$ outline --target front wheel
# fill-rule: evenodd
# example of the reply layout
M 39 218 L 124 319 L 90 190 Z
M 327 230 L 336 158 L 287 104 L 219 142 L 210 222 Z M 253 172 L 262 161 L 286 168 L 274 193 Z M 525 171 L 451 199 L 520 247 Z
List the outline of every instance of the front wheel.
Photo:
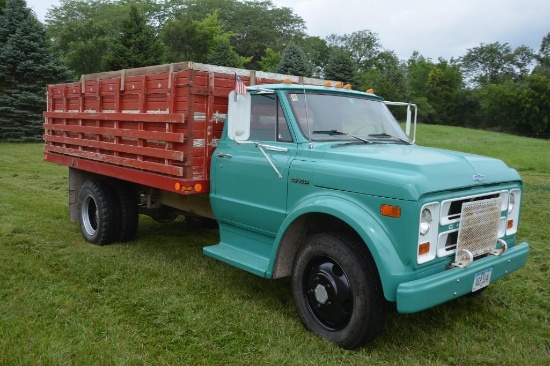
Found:
M 294 301 L 298 314 L 304 326 L 315 334 L 336 344 L 344 349 L 352 349 L 360 346 L 375 338 L 383 327 L 386 316 L 386 305 L 377 269 L 371 256 L 364 244 L 353 239 L 335 234 L 322 233 L 313 236 L 305 242 L 294 261 L 291 281 Z

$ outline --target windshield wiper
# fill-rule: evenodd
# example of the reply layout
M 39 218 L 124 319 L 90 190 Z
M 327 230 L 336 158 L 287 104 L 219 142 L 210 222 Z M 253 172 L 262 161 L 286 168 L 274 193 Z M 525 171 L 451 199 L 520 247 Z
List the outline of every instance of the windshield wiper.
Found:
M 406 140 L 395 136 L 390 135 L 386 133 L 382 133 L 380 134 L 369 134 L 368 137 L 381 138 L 390 138 L 395 139 L 406 144 L 412 144 L 412 142 Z
M 366 138 L 354 135 L 351 136 L 354 137 L 354 138 L 364 142 L 367 143 L 374 143 L 370 140 L 369 140 Z
M 346 133 L 336 130 L 315 130 L 317 131 L 312 131 L 313 134 L 319 134 L 336 135 L 347 135 Z

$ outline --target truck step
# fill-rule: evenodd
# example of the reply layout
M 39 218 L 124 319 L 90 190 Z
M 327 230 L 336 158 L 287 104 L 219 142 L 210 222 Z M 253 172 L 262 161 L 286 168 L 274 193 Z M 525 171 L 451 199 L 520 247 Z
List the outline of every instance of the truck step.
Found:
M 266 277 L 267 272 L 270 262 L 271 254 L 274 238 L 259 233 L 229 225 L 219 222 L 220 238 L 220 243 L 216 245 L 210 246 L 203 248 L 204 254 L 262 277 Z
M 252 273 L 261 277 L 265 277 L 269 262 L 269 258 L 248 250 L 228 244 L 221 243 L 216 245 L 205 247 L 203 249 L 204 254 Z

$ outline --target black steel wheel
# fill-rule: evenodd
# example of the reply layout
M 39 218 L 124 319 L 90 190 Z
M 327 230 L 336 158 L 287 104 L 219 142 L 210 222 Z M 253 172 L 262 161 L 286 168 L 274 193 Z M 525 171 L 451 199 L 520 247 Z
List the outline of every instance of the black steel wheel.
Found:
M 308 239 L 301 248 L 294 262 L 292 274 L 292 283 L 294 302 L 299 316 L 305 327 L 317 335 L 332 342 L 345 349 L 352 349 L 360 346 L 376 337 L 384 325 L 386 314 L 386 304 L 377 270 L 370 254 L 364 244 L 342 235 L 324 233 L 315 235 Z
M 102 245 L 109 244 L 117 238 L 118 229 L 119 211 L 116 205 L 117 201 L 115 192 L 110 185 L 102 181 L 87 181 L 81 185 L 78 198 L 79 216 L 79 220 L 82 233 L 85 240 L 93 244 Z

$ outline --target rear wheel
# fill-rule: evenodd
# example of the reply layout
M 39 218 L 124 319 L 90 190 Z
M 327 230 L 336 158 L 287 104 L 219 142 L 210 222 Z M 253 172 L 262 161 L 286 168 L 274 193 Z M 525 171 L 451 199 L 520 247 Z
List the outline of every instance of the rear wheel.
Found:
M 131 241 L 136 238 L 139 221 L 138 206 L 138 194 L 133 185 L 122 181 L 118 181 L 113 184 L 118 200 L 118 205 L 120 212 L 120 224 L 118 228 L 118 234 L 116 238 L 116 241 L 121 243 Z
M 315 334 L 336 344 L 344 349 L 352 349 L 362 345 L 375 338 L 383 327 L 386 316 L 386 303 L 383 295 L 379 277 L 373 260 L 364 244 L 344 236 L 324 233 L 312 236 L 303 245 L 294 261 L 292 275 L 292 285 L 294 301 L 297 311 L 304 326 Z
M 117 223 L 119 219 L 119 211 L 116 205 L 116 194 L 108 183 L 101 181 L 86 181 L 81 187 L 78 198 L 79 216 L 79 221 L 84 239 L 92 244 L 103 245 L 108 244 L 117 239 Z

